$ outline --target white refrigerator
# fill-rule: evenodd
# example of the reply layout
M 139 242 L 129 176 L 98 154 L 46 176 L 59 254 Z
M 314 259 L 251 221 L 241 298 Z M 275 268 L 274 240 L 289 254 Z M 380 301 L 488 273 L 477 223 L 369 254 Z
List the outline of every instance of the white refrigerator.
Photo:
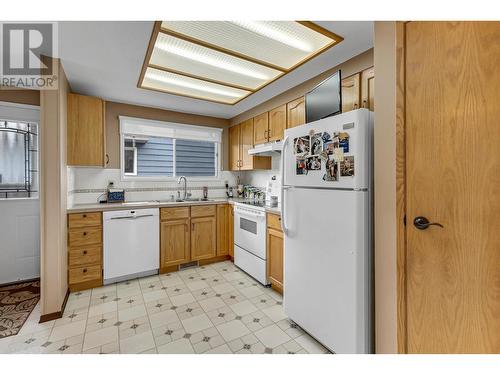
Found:
M 284 235 L 284 311 L 291 319 L 330 350 L 336 353 L 373 353 L 372 252 L 372 207 L 373 113 L 366 109 L 359 109 L 286 130 L 281 160 L 282 186 L 282 224 Z

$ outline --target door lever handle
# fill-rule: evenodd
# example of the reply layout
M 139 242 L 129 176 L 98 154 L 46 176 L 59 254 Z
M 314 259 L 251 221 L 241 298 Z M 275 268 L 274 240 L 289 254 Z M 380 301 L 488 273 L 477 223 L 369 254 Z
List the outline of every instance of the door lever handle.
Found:
M 424 230 L 428 228 L 430 226 L 437 226 L 443 228 L 445 227 L 441 224 L 436 222 L 432 223 L 426 218 L 422 216 L 418 216 L 417 218 L 416 216 L 413 222 L 413 223 L 416 228 L 420 230 Z

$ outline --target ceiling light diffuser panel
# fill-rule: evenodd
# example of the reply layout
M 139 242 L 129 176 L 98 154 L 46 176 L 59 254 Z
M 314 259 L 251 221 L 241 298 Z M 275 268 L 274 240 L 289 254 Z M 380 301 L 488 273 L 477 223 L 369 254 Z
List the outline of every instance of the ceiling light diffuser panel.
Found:
M 139 87 L 156 90 L 227 104 L 234 104 L 282 76 L 327 49 L 342 41 L 342 38 L 326 30 L 311 22 L 279 21 L 165 21 L 156 23 L 139 81 Z

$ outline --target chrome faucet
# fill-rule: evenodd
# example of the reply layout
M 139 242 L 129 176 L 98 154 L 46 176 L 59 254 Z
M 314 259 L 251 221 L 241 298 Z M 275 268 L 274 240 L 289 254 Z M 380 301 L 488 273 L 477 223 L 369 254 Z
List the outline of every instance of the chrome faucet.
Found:
M 184 191 L 182 201 L 185 201 L 187 198 L 187 180 L 185 176 L 180 176 L 177 182 L 179 185 L 183 179 L 184 181 Z

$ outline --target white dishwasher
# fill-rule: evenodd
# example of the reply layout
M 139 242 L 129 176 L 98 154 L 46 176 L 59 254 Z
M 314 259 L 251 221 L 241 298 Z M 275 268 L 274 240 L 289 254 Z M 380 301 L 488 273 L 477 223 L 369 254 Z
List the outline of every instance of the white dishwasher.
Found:
M 154 208 L 117 211 L 108 211 L 103 213 L 103 226 L 104 260 L 103 264 L 104 272 L 104 284 L 108 284 L 138 277 L 156 274 L 159 268 L 159 208 Z

